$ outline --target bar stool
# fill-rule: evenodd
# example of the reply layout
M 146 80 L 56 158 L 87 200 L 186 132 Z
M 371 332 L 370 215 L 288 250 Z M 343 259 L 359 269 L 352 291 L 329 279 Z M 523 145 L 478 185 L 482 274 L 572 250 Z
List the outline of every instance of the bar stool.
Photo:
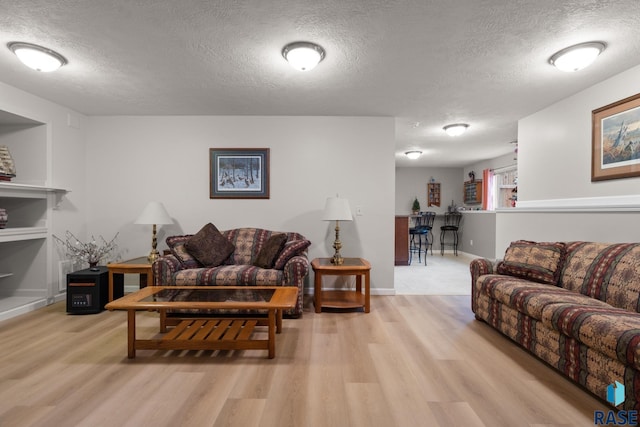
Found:
M 458 239 L 458 233 L 462 216 L 461 212 L 446 212 L 444 219 L 444 224 L 441 228 L 440 241 L 441 251 L 441 255 L 444 255 L 444 250 L 446 234 L 447 232 L 451 232 L 453 236 L 453 242 L 451 243 L 454 249 L 454 253 L 457 257 Z
M 426 226 L 426 216 L 424 212 L 420 212 L 418 216 L 415 218 L 415 222 L 414 227 L 409 228 L 410 241 L 409 260 L 409 264 L 411 264 L 412 260 L 413 253 L 417 253 L 419 258 L 419 263 L 421 260 L 421 256 L 423 252 L 422 245 L 422 236 L 428 236 L 429 230 Z M 426 264 L 426 247 L 429 246 L 425 246 L 425 266 Z
M 426 254 L 430 247 L 431 250 L 431 255 L 433 255 L 432 247 L 433 245 L 433 235 L 432 230 L 434 222 L 436 216 L 436 212 L 430 211 L 426 211 L 428 212 L 424 212 L 425 217 L 424 222 L 424 227 L 429 231 L 425 237 L 426 242 L 425 245 L 425 265 L 426 263 Z

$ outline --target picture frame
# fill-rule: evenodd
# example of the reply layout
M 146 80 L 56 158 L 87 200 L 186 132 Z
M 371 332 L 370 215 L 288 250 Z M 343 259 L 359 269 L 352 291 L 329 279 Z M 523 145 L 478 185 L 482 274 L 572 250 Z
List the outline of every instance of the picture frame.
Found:
M 597 181 L 640 176 L 640 93 L 592 111 L 592 167 L 591 182 Z
M 269 148 L 210 148 L 209 152 L 210 170 L 210 199 L 266 199 L 270 198 L 269 177 Z

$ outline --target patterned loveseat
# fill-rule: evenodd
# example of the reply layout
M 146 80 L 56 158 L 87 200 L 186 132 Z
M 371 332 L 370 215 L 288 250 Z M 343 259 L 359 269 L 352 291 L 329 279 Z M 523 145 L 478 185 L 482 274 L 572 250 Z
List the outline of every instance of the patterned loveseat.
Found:
M 230 243 L 231 254 L 219 265 L 206 267 L 188 251 L 188 243 L 194 235 L 170 236 L 165 240 L 172 254 L 161 256 L 152 266 L 155 284 L 161 286 L 296 286 L 298 290 L 298 301 L 295 308 L 283 313 L 290 317 L 299 317 L 303 310 L 303 294 L 305 280 L 308 274 L 309 266 L 307 251 L 310 242 L 299 233 L 291 232 L 283 233 L 257 228 L 239 228 L 221 232 L 222 236 Z M 287 236 L 279 250 L 274 255 L 272 266 L 258 266 L 262 248 L 269 242 L 271 237 L 276 235 Z
M 613 244 L 586 242 L 542 243 L 518 241 L 511 244 L 502 260 L 493 263 L 486 259 L 474 259 L 470 265 L 472 280 L 472 309 L 477 319 L 484 321 L 568 377 L 601 398 L 606 400 L 608 386 L 617 382 L 624 384 L 626 393 L 623 407 L 627 410 L 640 410 L 640 297 L 640 244 Z

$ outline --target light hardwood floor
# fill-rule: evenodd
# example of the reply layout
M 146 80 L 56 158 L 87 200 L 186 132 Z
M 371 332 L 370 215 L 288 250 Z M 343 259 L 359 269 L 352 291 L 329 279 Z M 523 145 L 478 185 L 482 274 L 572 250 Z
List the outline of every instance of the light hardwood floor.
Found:
M 468 296 L 397 296 L 373 296 L 371 313 L 314 313 L 312 304 L 307 304 L 302 319 L 284 319 L 283 333 L 277 336 L 276 359 L 266 359 L 266 351 L 202 352 L 139 351 L 136 360 L 126 359 L 126 313 L 106 312 L 94 315 L 66 315 L 64 302 L 0 323 L 0 426 L 157 426 L 314 426 L 536 426 L 592 426 L 594 409 L 607 410 L 607 406 L 564 378 L 473 317 Z M 157 333 L 157 314 L 146 312 L 137 316 L 143 335 Z

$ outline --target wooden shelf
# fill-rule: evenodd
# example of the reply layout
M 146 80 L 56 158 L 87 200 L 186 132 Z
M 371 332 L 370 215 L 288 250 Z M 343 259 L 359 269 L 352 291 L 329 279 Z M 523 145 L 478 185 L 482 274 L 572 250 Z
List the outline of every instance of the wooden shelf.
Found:
M 427 199 L 428 207 L 434 206 L 439 207 L 441 206 L 441 183 L 428 183 L 428 192 Z
M 344 309 L 348 309 L 364 307 L 365 303 L 365 296 L 363 293 L 359 293 L 355 291 L 339 291 L 336 290 L 332 291 L 322 291 L 322 307 Z
M 473 181 L 466 181 L 464 184 L 464 204 L 469 204 L 469 205 L 482 203 L 482 197 L 483 189 L 481 180 L 477 180 Z

